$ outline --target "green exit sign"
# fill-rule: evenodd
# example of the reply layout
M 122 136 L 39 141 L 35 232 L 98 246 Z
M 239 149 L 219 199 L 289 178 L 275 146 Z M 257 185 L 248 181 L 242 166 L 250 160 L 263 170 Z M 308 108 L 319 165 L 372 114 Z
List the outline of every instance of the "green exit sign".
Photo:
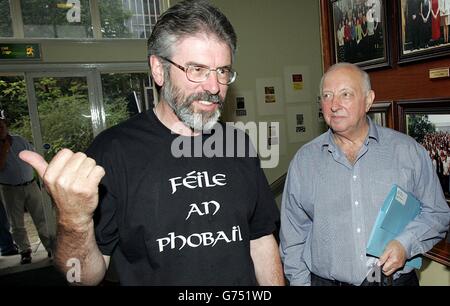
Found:
M 40 45 L 33 43 L 29 44 L 15 43 L 6 44 L 0 43 L 0 60 L 40 60 L 41 58 Z

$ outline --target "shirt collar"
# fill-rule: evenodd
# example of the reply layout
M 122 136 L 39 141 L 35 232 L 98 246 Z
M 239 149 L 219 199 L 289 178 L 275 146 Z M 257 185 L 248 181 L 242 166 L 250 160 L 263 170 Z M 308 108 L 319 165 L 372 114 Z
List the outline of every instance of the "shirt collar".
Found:
M 368 135 L 364 143 L 367 146 L 372 138 L 374 140 L 379 143 L 379 136 L 378 129 L 377 125 L 373 122 L 369 116 L 366 116 L 369 126 L 369 130 Z M 324 138 L 321 146 L 322 150 L 326 149 L 331 153 L 335 151 L 336 149 L 336 145 L 334 141 L 333 134 L 332 130 L 329 128 Z
M 379 127 L 373 122 L 369 116 L 366 116 L 367 119 L 369 124 L 369 131 L 367 139 L 366 137 L 365 145 L 368 145 L 370 141 L 370 139 L 374 139 L 375 141 L 379 143 L 379 136 L 378 129 Z

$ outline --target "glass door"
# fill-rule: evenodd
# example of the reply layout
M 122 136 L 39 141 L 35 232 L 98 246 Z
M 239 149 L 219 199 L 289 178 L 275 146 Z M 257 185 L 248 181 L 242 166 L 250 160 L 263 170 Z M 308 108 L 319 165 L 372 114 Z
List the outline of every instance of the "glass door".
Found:
M 50 161 L 57 152 L 63 148 L 68 148 L 74 151 L 83 151 L 89 146 L 92 141 L 94 136 L 102 129 L 102 121 L 101 117 L 102 109 L 99 100 L 94 91 L 94 86 L 89 72 L 85 73 L 72 75 L 54 73 L 50 74 L 27 74 L 27 83 L 29 95 L 29 106 L 31 121 L 33 128 L 33 134 L 35 141 L 36 150 L 44 156 L 47 161 Z
M 76 70 L 72 73 L 68 68 L 64 71 L 34 72 L 29 72 L 13 75 L 0 75 L 0 107 L 6 110 L 10 123 L 10 131 L 15 134 L 19 134 L 32 143 L 36 151 L 49 162 L 61 148 L 68 148 L 75 152 L 80 151 L 85 151 L 95 136 L 103 130 L 153 106 L 154 94 L 151 81 L 146 71 L 102 71 L 95 68 Z M 42 187 L 46 219 L 50 233 L 54 238 L 56 231 L 55 217 L 50 198 Z
M 94 85 L 94 78 L 92 70 L 73 74 L 63 73 L 26 73 L 26 82 L 28 97 L 28 109 L 35 149 L 39 153 L 49 162 L 60 149 L 68 148 L 75 152 L 80 151 L 85 151 L 92 141 L 95 135 L 103 129 L 102 108 L 101 99 Z M 50 198 L 47 193 L 43 192 L 46 217 L 50 231 L 54 238 L 56 231 L 55 217 Z

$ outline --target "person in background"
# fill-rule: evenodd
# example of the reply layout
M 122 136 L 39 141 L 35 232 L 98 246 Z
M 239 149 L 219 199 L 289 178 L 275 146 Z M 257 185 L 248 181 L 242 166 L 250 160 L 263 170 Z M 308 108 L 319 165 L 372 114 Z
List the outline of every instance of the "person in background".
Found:
M 18 249 L 13 240 L 10 230 L 10 226 L 4 206 L 3 202 L 0 196 L 0 246 L 1 256 L 10 256 L 18 254 Z M 8 146 L 4 145 L 4 141 L 0 140 L 1 145 L 0 152 L 0 157 L 2 157 L 0 160 L 0 172 L 5 167 L 6 157 L 6 150 L 8 150 Z M 1 110 L 0 115 L 0 120 L 6 120 L 5 113 L 4 115 L 4 110 Z M 3 137 L 5 132 L 3 131 Z
M 449 225 L 450 211 L 434 168 L 426 150 L 412 138 L 399 132 L 374 124 L 367 115 L 375 97 L 368 74 L 355 65 L 347 63 L 340 63 L 331 67 L 322 77 L 320 89 L 323 114 L 329 130 L 302 147 L 293 158 L 289 168 L 282 200 L 281 215 L 280 248 L 285 274 L 291 285 L 378 285 L 368 277 L 378 265 L 386 276 L 393 276 L 393 285 L 419 285 L 414 269 L 404 265 L 406 260 L 426 252 L 444 237 Z M 366 246 L 377 216 L 394 183 L 413 194 L 422 204 L 420 214 L 406 226 L 403 232 L 388 244 L 379 259 L 366 255 Z
M 45 218 L 42 197 L 39 187 L 34 177 L 34 172 L 32 167 L 20 159 L 18 155 L 23 150 L 33 150 L 31 144 L 21 136 L 9 134 L 7 120 L 2 110 L 2 115 L 0 119 L 0 190 L 1 200 L 5 206 L 6 211 L 12 230 L 12 235 L 18 246 L 21 257 L 20 264 L 27 264 L 32 262 L 32 251 L 26 228 L 24 223 L 25 209 L 29 212 L 38 232 L 39 237 L 50 257 L 51 255 L 51 243 Z
M 0 197 L 0 246 L 1 256 L 10 256 L 19 254 L 18 249 L 13 240 L 10 230 L 10 226 L 4 206 L 4 205 Z

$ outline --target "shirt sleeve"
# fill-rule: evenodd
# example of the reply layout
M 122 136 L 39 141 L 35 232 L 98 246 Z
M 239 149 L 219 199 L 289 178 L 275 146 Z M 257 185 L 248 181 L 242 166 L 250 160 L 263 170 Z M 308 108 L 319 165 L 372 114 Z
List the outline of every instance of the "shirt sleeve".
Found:
M 303 259 L 303 255 L 306 241 L 312 226 L 312 221 L 303 209 L 300 200 L 300 182 L 298 178 L 300 174 L 300 167 L 295 157 L 289 168 L 283 194 L 281 210 L 280 248 L 280 253 L 284 266 L 284 272 L 291 285 L 295 286 L 302 285 L 310 285 L 310 272 Z
M 445 234 L 449 227 L 450 217 L 450 210 L 443 193 L 438 177 L 430 159 L 425 149 L 417 144 L 416 151 L 417 160 L 415 174 L 416 180 L 414 194 L 421 202 L 421 211 L 415 219 L 407 225 L 404 231 L 396 238 L 405 248 L 407 253 L 407 257 L 410 258 L 428 251 L 445 236 Z
M 250 239 L 254 240 L 267 235 L 273 234 L 277 229 L 277 224 L 279 224 L 279 211 L 275 201 L 266 177 L 261 167 L 260 166 L 259 159 L 256 158 L 257 165 L 256 166 L 257 194 L 257 200 L 256 207 L 250 221 Z
M 114 179 L 114 172 L 118 170 L 111 165 L 114 165 L 112 153 L 114 151 L 107 148 L 108 144 L 101 139 L 103 138 L 99 136 L 91 145 L 86 152 L 87 155 L 95 160 L 97 164 L 103 167 L 105 171 L 105 175 L 100 183 L 99 190 L 99 201 L 98 206 L 94 214 L 95 236 L 99 249 L 103 255 L 111 256 L 119 240 L 118 226 L 116 218 L 116 212 L 118 205 L 118 199 L 116 195 L 117 185 Z

